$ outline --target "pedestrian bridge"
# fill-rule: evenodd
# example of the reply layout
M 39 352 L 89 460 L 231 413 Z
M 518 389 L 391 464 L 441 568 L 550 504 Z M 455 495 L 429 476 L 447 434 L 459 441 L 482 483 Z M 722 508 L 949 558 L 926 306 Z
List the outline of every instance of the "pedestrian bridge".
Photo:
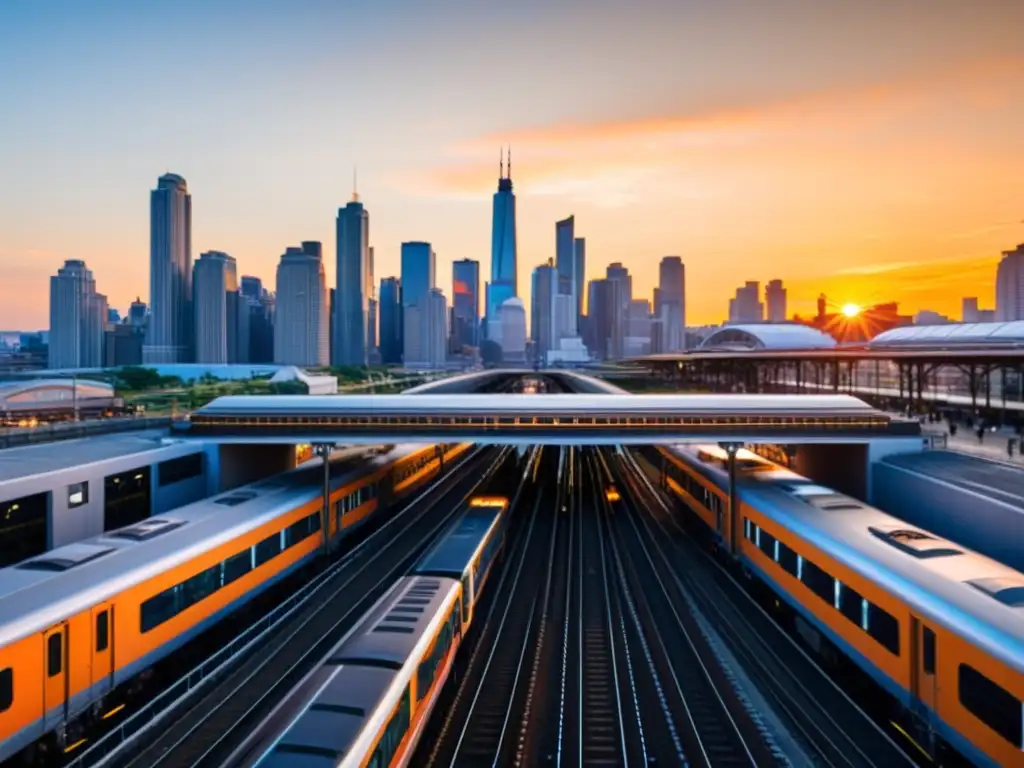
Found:
M 176 428 L 177 436 L 226 443 L 323 443 L 374 444 L 404 442 L 469 442 L 499 444 L 658 444 L 728 440 L 747 443 L 837 443 L 864 442 L 886 437 L 920 436 L 920 423 L 887 415 L 849 395 L 743 395 L 525 394 L 423 394 L 416 395 L 260 396 L 225 396 L 194 412 L 189 420 Z

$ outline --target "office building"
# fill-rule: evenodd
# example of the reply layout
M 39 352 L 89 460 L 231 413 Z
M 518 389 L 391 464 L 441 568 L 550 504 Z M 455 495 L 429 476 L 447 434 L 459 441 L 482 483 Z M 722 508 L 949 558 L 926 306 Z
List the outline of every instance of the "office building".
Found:
M 490 330 L 495 326 L 496 335 L 500 335 L 500 309 L 506 300 L 518 296 L 517 279 L 516 203 L 511 174 L 511 153 L 509 149 L 507 169 L 502 155 L 499 171 L 498 189 L 493 198 L 492 220 L 491 276 L 486 293 L 486 316 L 488 320 L 488 338 L 495 339 Z
M 530 336 L 533 342 L 533 350 L 538 359 L 544 361 L 551 350 L 555 349 L 558 343 L 556 329 L 557 313 L 555 304 L 561 276 L 554 264 L 549 260 L 548 264 L 536 267 L 533 273 L 532 290 Z
M 146 304 L 138 296 L 135 301 L 130 305 L 128 316 L 128 323 L 134 327 L 139 328 L 145 328 L 148 320 L 148 308 Z
M 586 240 L 582 237 L 576 237 L 574 244 L 575 272 L 575 290 L 576 304 L 577 334 L 581 333 L 581 321 L 585 313 L 585 307 L 584 302 L 586 290 L 585 280 L 586 260 Z
M 108 310 L 106 296 L 97 293 L 93 274 L 81 260 L 67 260 L 50 281 L 50 323 L 48 357 L 48 367 L 54 369 L 104 366 L 105 340 L 104 335 Z
M 983 309 L 979 308 L 979 302 L 977 297 L 963 298 L 962 305 L 962 323 L 994 322 L 995 318 L 995 311 L 991 309 Z
M 238 336 L 240 307 L 238 300 L 237 266 L 234 258 L 224 252 L 211 251 L 201 254 L 194 264 L 193 275 L 193 290 L 195 317 L 195 359 L 197 363 L 216 364 L 238 362 L 239 340 Z M 245 326 L 248 327 L 247 304 Z
M 556 252 L 555 263 L 558 273 L 558 294 L 571 296 L 573 305 L 576 306 L 577 277 L 576 273 L 577 265 L 575 249 L 576 244 L 574 216 L 570 216 L 565 219 L 556 222 Z M 577 319 L 573 317 L 571 332 L 576 334 Z
M 1024 319 L 1024 244 L 1020 244 L 1014 250 L 1003 252 L 1002 257 L 997 269 L 995 320 L 999 322 L 1014 321 Z
M 659 264 L 659 280 L 655 295 L 651 346 L 652 350 L 661 353 L 682 351 L 686 349 L 686 323 L 685 266 L 680 256 L 665 256 Z
M 157 188 L 151 192 L 150 221 L 151 236 L 150 251 L 150 317 L 144 354 L 145 361 L 150 364 L 189 362 L 191 358 L 192 316 L 191 200 L 185 179 L 175 174 L 166 174 L 158 179 Z
M 753 323 L 761 323 L 764 319 L 764 305 L 760 300 L 760 284 L 755 281 L 747 281 L 743 287 L 737 289 L 735 296 L 729 303 L 729 322 L 734 324 Z
M 431 319 L 428 315 L 427 301 L 431 291 L 436 287 L 436 256 L 430 243 L 416 241 L 403 243 L 401 247 L 401 287 L 403 322 L 403 361 L 406 366 L 427 364 L 431 340 L 428 336 Z
M 331 357 L 333 365 L 367 365 L 369 358 L 368 332 L 369 326 L 369 302 L 373 294 L 372 275 L 369 244 L 369 216 L 355 193 L 352 200 L 343 208 L 339 210 L 336 223 L 337 247 L 337 282 L 334 317 L 333 348 Z
M 240 279 L 240 293 L 249 300 L 256 301 L 262 300 L 264 293 L 262 282 L 259 277 L 243 275 Z
M 526 309 L 523 301 L 517 297 L 511 297 L 502 305 L 500 314 L 501 320 L 502 358 L 504 362 L 513 363 L 526 363 L 527 329 Z
M 453 352 L 461 353 L 465 348 L 479 348 L 479 332 L 480 324 L 479 307 L 480 265 L 477 260 L 464 259 L 453 262 L 453 269 L 451 346 Z
M 282 365 L 321 367 L 329 364 L 329 319 L 328 292 L 322 259 L 305 252 L 299 247 L 289 247 L 282 256 L 277 269 L 276 306 L 274 324 L 274 363 Z
M 380 333 L 380 355 L 382 364 L 398 364 L 402 362 L 403 354 L 403 316 L 401 282 L 399 278 L 393 277 L 386 277 L 381 280 L 379 295 Z
M 437 288 L 432 288 L 427 295 L 425 303 L 423 335 L 423 349 L 422 362 L 426 368 L 435 370 L 444 368 L 447 361 L 448 315 L 448 308 L 447 301 L 442 291 Z
M 370 362 L 375 364 L 379 362 L 379 304 L 376 289 L 374 266 L 374 249 L 371 245 L 368 250 L 369 284 L 370 294 L 367 303 L 367 342 L 368 358 Z
M 783 285 L 782 281 L 778 279 L 774 279 L 769 281 L 765 289 L 765 301 L 768 322 L 775 323 L 786 322 L 787 316 L 787 292 Z

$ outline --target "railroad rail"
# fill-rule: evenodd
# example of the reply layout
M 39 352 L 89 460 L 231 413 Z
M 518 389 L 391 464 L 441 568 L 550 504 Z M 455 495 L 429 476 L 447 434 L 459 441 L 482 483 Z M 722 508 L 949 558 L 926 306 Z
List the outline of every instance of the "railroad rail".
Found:
M 629 453 L 619 462 L 610 462 L 630 492 L 623 494 L 627 505 L 619 526 L 632 531 L 632 537 L 649 541 L 648 554 L 686 614 L 703 616 L 729 653 L 738 661 L 745 676 L 756 686 L 756 695 L 764 700 L 811 762 L 850 768 L 865 768 L 878 765 L 914 765 L 904 750 L 816 664 L 812 658 L 777 624 L 719 562 L 713 558 L 686 533 L 675 512 L 675 503 L 665 497 L 651 481 L 647 470 Z
M 135 744 L 112 755 L 99 765 L 144 768 L 168 765 L 216 765 L 245 734 L 245 730 L 297 680 L 316 657 L 316 651 L 336 641 L 393 582 L 447 525 L 462 499 L 471 495 L 474 489 L 486 481 L 512 453 L 504 450 L 497 461 L 485 466 L 486 454 L 478 454 L 464 465 L 487 472 L 470 469 L 456 477 L 450 475 L 419 498 L 402 517 L 402 527 L 375 541 L 376 547 L 366 546 L 370 539 L 359 548 L 358 557 L 349 557 L 336 567 L 291 611 L 251 643 L 259 652 L 249 654 L 169 717 L 151 722 L 147 733 L 158 733 L 154 726 L 160 726 L 159 735 L 146 745 Z

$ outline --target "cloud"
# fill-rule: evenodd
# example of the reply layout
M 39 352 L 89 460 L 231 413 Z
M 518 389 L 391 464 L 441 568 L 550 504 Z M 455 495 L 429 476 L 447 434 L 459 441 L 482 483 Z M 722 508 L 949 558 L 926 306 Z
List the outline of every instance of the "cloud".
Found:
M 1006 93 L 1009 82 L 1024 82 L 1024 58 L 977 61 L 888 83 L 874 83 L 857 87 L 810 92 L 795 96 L 713 107 L 686 108 L 630 119 L 566 122 L 532 126 L 469 138 L 446 149 L 449 161 L 394 180 L 403 191 L 430 195 L 477 196 L 494 188 L 498 170 L 495 148 L 511 144 L 516 158 L 527 158 L 526 162 L 516 161 L 518 185 L 533 193 L 532 185 L 557 186 L 555 182 L 579 186 L 594 176 L 628 167 L 652 175 L 672 175 L 678 183 L 687 173 L 715 167 L 710 149 L 727 154 L 755 147 L 761 157 L 770 157 L 769 138 L 805 154 L 818 147 L 833 152 L 836 136 L 854 136 L 860 141 L 868 127 L 891 120 L 893 115 L 938 101 L 947 106 L 952 93 L 974 101 L 984 95 L 987 103 Z
M 1020 225 L 1024 225 L 1024 220 L 1012 221 L 1002 222 L 964 232 L 952 234 L 950 239 L 970 239 L 982 236 Z
M 843 268 L 834 273 L 837 275 L 857 275 L 862 276 L 884 274 L 892 272 L 910 269 L 926 265 L 930 262 L 920 261 L 895 261 L 897 262 L 879 263 Z

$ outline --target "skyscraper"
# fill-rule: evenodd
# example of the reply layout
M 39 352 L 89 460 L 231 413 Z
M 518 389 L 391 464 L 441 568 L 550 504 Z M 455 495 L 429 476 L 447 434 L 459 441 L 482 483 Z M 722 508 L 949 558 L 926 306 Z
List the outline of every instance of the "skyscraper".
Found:
M 327 366 L 329 359 L 329 312 L 326 279 L 322 260 L 298 247 L 289 247 L 282 256 L 277 269 L 277 287 L 274 332 L 274 362 L 283 365 L 308 366 Z
M 50 325 L 48 359 L 48 367 L 52 369 L 88 367 L 101 367 L 104 363 L 104 329 L 108 309 L 105 295 L 97 294 L 93 274 L 81 260 L 67 260 L 50 282 Z
M 729 323 L 759 323 L 764 321 L 764 304 L 759 301 L 760 295 L 760 284 L 755 281 L 747 281 L 744 286 L 736 290 L 735 298 L 729 300 Z
M 999 322 L 1014 321 L 1024 319 L 1024 244 L 1019 244 L 1014 251 L 1004 251 L 997 269 L 995 320 Z
M 202 253 L 193 266 L 193 287 L 195 318 L 195 359 L 197 363 L 222 364 L 238 361 L 239 304 L 238 299 L 237 268 L 235 259 L 226 253 L 215 251 Z
M 626 340 L 628 333 L 628 316 L 630 303 L 632 299 L 632 279 L 627 269 L 620 262 L 609 264 L 606 270 L 606 279 L 609 283 L 609 301 L 607 309 L 609 316 L 608 359 L 620 359 L 626 355 Z
M 337 247 L 337 280 L 334 333 L 334 348 L 330 354 L 333 365 L 364 365 L 368 363 L 369 351 L 368 345 L 369 301 L 373 293 L 372 278 L 372 269 L 370 261 L 368 213 L 354 192 L 353 198 L 345 207 L 339 210 L 336 223 Z
M 523 301 L 517 297 L 512 297 L 503 304 L 500 311 L 503 361 L 512 362 L 525 362 L 526 343 L 527 339 L 526 316 L 526 310 Z
M 376 289 L 374 266 L 374 249 L 371 245 L 368 249 L 369 282 L 370 293 L 367 303 L 367 343 L 368 357 L 375 361 L 379 344 L 379 304 Z
M 531 337 L 534 343 L 534 349 L 537 359 L 543 362 L 547 360 L 548 353 L 556 348 L 558 344 L 556 327 L 557 315 L 556 302 L 561 276 L 556 266 L 550 262 L 534 269 L 533 276 L 531 310 Z
M 186 362 L 191 359 L 192 317 L 191 200 L 185 179 L 175 174 L 166 174 L 158 179 L 157 188 L 151 192 L 150 299 L 150 316 L 143 359 L 148 363 L 167 363 Z
M 491 264 L 491 278 L 488 284 L 486 302 L 486 316 L 488 320 L 488 338 L 493 338 L 491 331 L 492 323 L 495 327 L 496 335 L 500 335 L 500 309 L 506 300 L 518 295 L 517 286 L 517 248 L 516 225 L 516 204 L 511 175 L 511 153 L 509 148 L 507 172 L 503 153 L 499 169 L 498 189 L 493 198 Z
M 478 261 L 466 259 L 453 262 L 453 325 L 451 331 L 453 351 L 458 352 L 464 347 L 479 347 L 479 306 L 480 266 Z
M 447 359 L 448 311 L 447 302 L 443 292 L 437 288 L 433 288 L 428 292 L 425 302 L 425 308 L 422 314 L 423 320 L 422 364 L 431 369 L 439 369 L 444 367 Z
M 575 290 L 576 304 L 577 332 L 579 332 L 582 317 L 584 316 L 584 301 L 586 290 L 585 281 L 586 259 L 586 240 L 582 237 L 576 237 L 574 244 L 575 272 Z
M 685 326 L 686 322 L 685 301 L 685 266 L 679 256 L 665 256 L 659 264 L 659 285 L 655 296 L 654 317 L 658 331 L 657 343 L 653 345 L 657 352 L 677 352 L 685 349 Z
M 393 277 L 386 277 L 381 280 L 379 296 L 380 328 L 380 346 L 381 362 L 385 364 L 396 364 L 402 362 L 403 352 L 403 320 L 401 282 L 399 278 Z
M 427 336 L 429 323 L 427 302 L 430 291 L 436 287 L 436 257 L 430 244 L 425 242 L 406 242 L 401 245 L 401 272 L 403 327 L 403 358 L 406 365 L 414 364 L 421 365 L 429 364 L 427 358 L 429 343 Z
M 570 215 L 566 218 L 556 222 L 556 254 L 555 263 L 558 273 L 558 292 L 564 294 L 573 294 L 575 289 L 575 270 L 576 266 L 574 248 L 575 250 L 574 216 Z
M 783 285 L 782 281 L 778 279 L 773 279 L 766 285 L 765 292 L 765 302 L 767 310 L 767 318 L 768 322 L 777 323 L 785 322 L 787 315 L 787 292 Z

